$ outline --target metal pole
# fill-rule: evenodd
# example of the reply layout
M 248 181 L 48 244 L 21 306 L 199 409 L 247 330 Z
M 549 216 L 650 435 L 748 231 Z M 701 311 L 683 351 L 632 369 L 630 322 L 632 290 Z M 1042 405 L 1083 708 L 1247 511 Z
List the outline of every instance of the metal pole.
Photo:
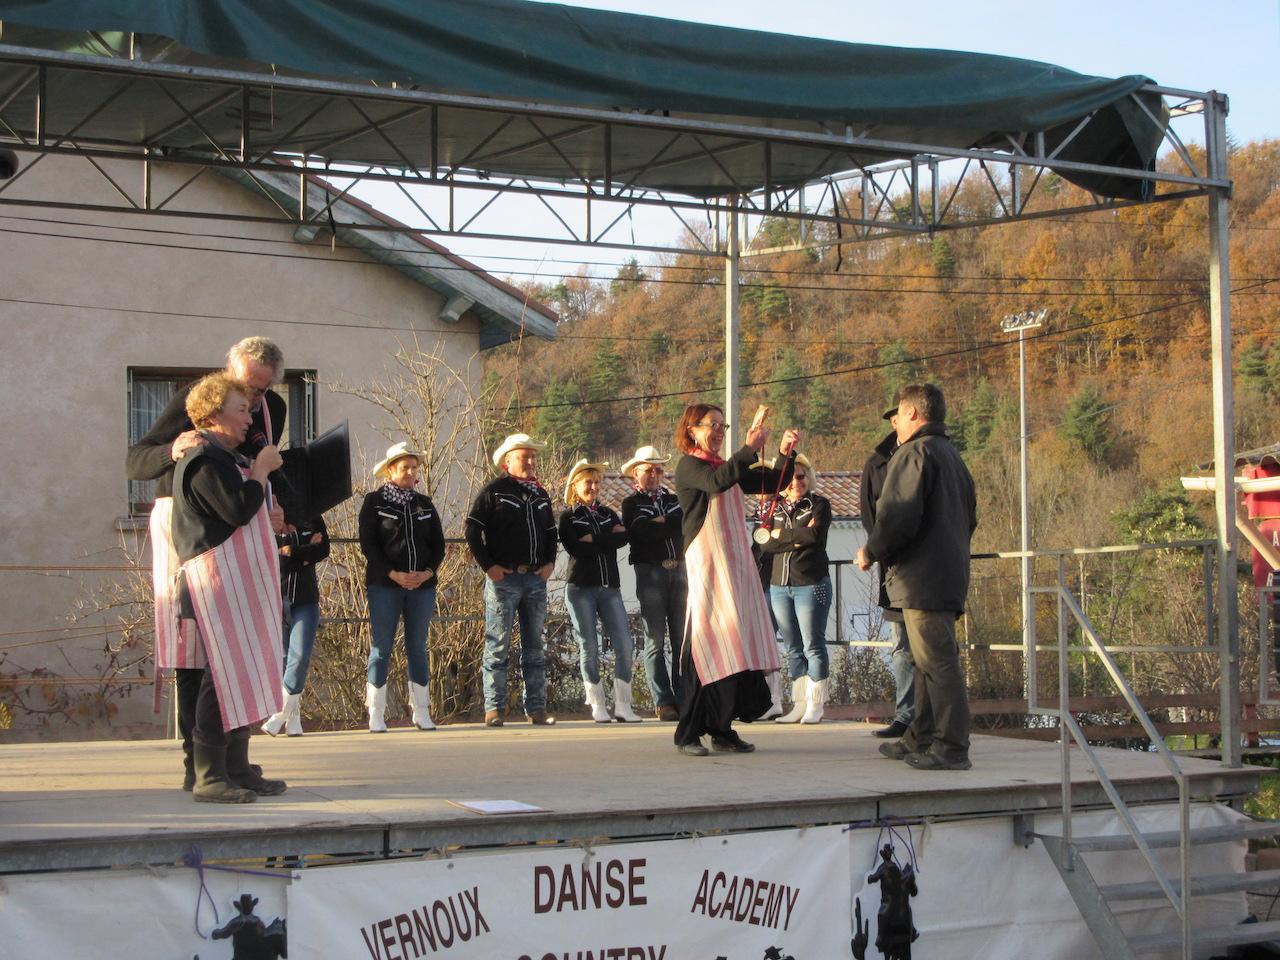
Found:
M 1238 616 L 1234 470 L 1232 347 L 1230 327 L 1228 205 L 1230 188 L 1208 187 L 1210 309 L 1214 443 L 1215 510 L 1218 542 L 1218 634 L 1221 662 L 1221 695 L 1220 722 L 1223 763 L 1235 768 L 1241 766 Z M 1227 179 L 1225 118 L 1228 110 L 1227 96 L 1213 91 L 1206 102 L 1206 139 L 1208 164 L 1211 175 Z
M 1029 498 L 1029 473 L 1025 333 L 1025 329 L 1021 327 L 1018 331 L 1019 364 L 1020 448 L 1020 550 L 1023 554 L 1020 560 L 1024 655 L 1024 694 L 1030 709 L 1034 702 L 1037 688 L 1037 670 L 1031 589 L 1032 563 L 1029 554 L 1031 545 Z
M 722 453 L 727 456 L 736 449 L 737 422 L 739 418 L 739 341 L 740 327 L 739 304 L 739 277 L 740 257 L 737 197 L 730 200 L 726 226 L 727 254 L 725 269 L 725 420 L 730 423 Z

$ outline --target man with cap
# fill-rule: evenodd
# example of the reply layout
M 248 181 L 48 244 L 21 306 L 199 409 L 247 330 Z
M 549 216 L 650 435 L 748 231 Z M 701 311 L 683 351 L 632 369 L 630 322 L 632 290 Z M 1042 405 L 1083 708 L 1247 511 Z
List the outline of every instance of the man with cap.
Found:
M 901 739 L 880 744 L 879 753 L 919 770 L 969 770 L 970 718 L 965 680 L 956 638 L 956 620 L 963 615 L 970 579 L 970 541 L 977 524 L 974 481 L 945 429 L 946 406 L 942 391 L 932 383 L 909 383 L 900 389 L 895 431 L 900 447 L 892 454 L 877 501 L 875 526 L 865 545 L 858 551 L 857 561 L 862 571 L 879 561 L 886 569 L 885 584 L 891 606 L 902 611 L 915 665 L 916 715 Z
M 485 574 L 485 647 L 483 674 L 486 726 L 502 726 L 507 698 L 506 673 L 512 625 L 518 613 L 521 633 L 521 665 L 524 683 L 524 709 L 531 723 L 542 725 L 555 723 L 547 714 L 543 630 L 547 609 L 547 581 L 554 567 L 557 547 L 556 524 L 549 495 L 537 479 L 537 452 L 547 446 L 523 433 L 509 435 L 495 451 L 491 460 L 502 474 L 480 490 L 465 521 L 465 536 L 472 556 Z
M 884 565 L 877 564 L 879 590 L 878 603 L 882 610 L 883 620 L 889 625 L 894 642 L 890 660 L 890 665 L 895 687 L 895 712 L 889 725 L 872 731 L 874 736 L 884 738 L 899 738 L 905 733 L 914 716 L 914 690 L 913 683 L 915 667 L 901 611 L 891 608 L 884 582 Z M 896 430 L 897 406 L 883 413 L 883 419 L 888 421 L 893 428 L 875 448 L 863 467 L 859 491 L 861 516 L 865 534 L 869 539 L 873 531 L 876 517 L 876 500 L 882 490 L 890 458 L 899 444 Z
M 661 484 L 669 458 L 652 446 L 642 446 L 621 468 L 621 474 L 632 479 L 636 491 L 621 502 L 622 522 L 627 531 L 631 546 L 629 559 L 634 569 L 637 596 L 645 633 L 644 656 L 646 674 L 658 719 L 675 722 L 679 719 L 676 692 L 679 688 L 679 643 L 683 635 L 688 588 L 683 559 L 682 510 L 675 494 Z M 666 651 L 668 637 L 672 648 L 669 669 Z

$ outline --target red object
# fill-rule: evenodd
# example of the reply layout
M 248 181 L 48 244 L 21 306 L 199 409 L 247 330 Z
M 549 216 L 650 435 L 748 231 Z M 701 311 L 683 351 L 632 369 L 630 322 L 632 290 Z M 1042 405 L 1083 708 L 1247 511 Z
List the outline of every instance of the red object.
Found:
M 1255 521 L 1260 531 L 1280 550 L 1280 491 L 1245 493 L 1243 498 L 1249 517 Z M 1280 464 L 1269 462 L 1261 465 L 1243 467 L 1242 474 L 1246 479 L 1258 479 L 1280 476 Z M 1255 586 L 1266 586 L 1272 569 L 1256 550 L 1252 550 L 1253 571 Z

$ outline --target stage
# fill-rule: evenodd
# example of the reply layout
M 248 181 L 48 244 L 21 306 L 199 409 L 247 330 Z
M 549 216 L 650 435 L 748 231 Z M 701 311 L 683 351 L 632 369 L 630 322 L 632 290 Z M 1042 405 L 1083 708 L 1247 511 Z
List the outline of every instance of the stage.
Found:
M 255 736 L 251 755 L 271 775 L 289 780 L 288 793 L 241 807 L 194 803 L 180 788 L 180 747 L 173 740 L 0 745 L 0 872 L 173 863 L 195 842 L 207 860 L 319 854 L 392 854 L 400 851 L 557 841 L 652 839 L 713 832 L 874 821 L 888 818 L 944 820 L 1056 811 L 1060 806 L 1059 745 L 990 736 L 974 736 L 970 772 L 922 772 L 879 756 L 869 723 L 825 722 L 818 726 L 740 725 L 743 735 L 759 747 L 754 754 L 693 758 L 676 754 L 670 738 L 675 725 L 651 721 L 629 725 L 570 721 L 548 729 L 515 723 L 496 730 L 463 723 L 424 733 L 401 727 L 381 736 L 359 731 L 308 734 L 298 738 Z M 1176 801 L 1177 790 L 1155 754 L 1102 749 L 1107 769 L 1128 804 Z M 1227 769 L 1216 761 L 1186 758 L 1194 798 L 1232 801 L 1253 792 L 1264 769 Z M 1073 799 L 1078 809 L 1108 807 L 1099 785 L 1073 749 Z M 515 815 L 481 815 L 450 804 L 449 800 L 518 800 L 544 811 Z

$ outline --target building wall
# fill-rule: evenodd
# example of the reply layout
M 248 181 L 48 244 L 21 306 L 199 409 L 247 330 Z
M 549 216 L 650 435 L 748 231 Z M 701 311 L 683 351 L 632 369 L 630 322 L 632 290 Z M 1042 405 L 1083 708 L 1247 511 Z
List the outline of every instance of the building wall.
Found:
M 119 564 L 126 552 L 143 546 L 126 519 L 126 374 L 130 367 L 214 368 L 222 365 L 228 346 L 246 335 L 266 335 L 282 345 L 287 367 L 318 372 L 317 425 L 320 430 L 350 419 L 357 466 L 377 460 L 387 445 L 387 420 L 373 404 L 332 390 L 329 383 L 367 384 L 390 376 L 399 344 L 439 353 L 468 382 L 479 385 L 478 325 L 466 315 L 455 325 L 439 321 L 440 295 L 381 264 L 334 262 L 356 254 L 331 251 L 326 240 L 302 246 L 286 226 L 0 206 L 0 265 L 4 278 L 0 307 L 0 393 L 8 420 L 0 434 L 0 544 L 0 677 L 44 666 L 66 676 L 92 675 L 103 661 L 102 636 L 45 644 L 89 591 L 120 573 L 12 572 L 2 565 Z M 102 202 L 113 188 L 84 162 L 49 157 L 11 184 L 2 196 Z M 216 212 L 264 216 L 267 203 L 243 188 L 207 172 L 185 189 L 182 202 Z M 449 533 L 459 530 L 469 492 L 464 470 L 434 479 Z M 143 732 L 155 724 L 148 691 L 131 699 L 110 722 L 116 732 Z M 163 198 L 191 175 L 191 169 L 159 168 L 153 176 L 152 195 Z M 108 164 L 107 172 L 136 197 L 141 184 L 140 165 Z M 103 720 L 90 709 L 73 729 L 48 732 L 90 736 Z M 8 738 L 40 720 L 40 715 L 19 710 Z M 39 690 L 25 689 L 21 696 L 37 709 L 44 702 Z

